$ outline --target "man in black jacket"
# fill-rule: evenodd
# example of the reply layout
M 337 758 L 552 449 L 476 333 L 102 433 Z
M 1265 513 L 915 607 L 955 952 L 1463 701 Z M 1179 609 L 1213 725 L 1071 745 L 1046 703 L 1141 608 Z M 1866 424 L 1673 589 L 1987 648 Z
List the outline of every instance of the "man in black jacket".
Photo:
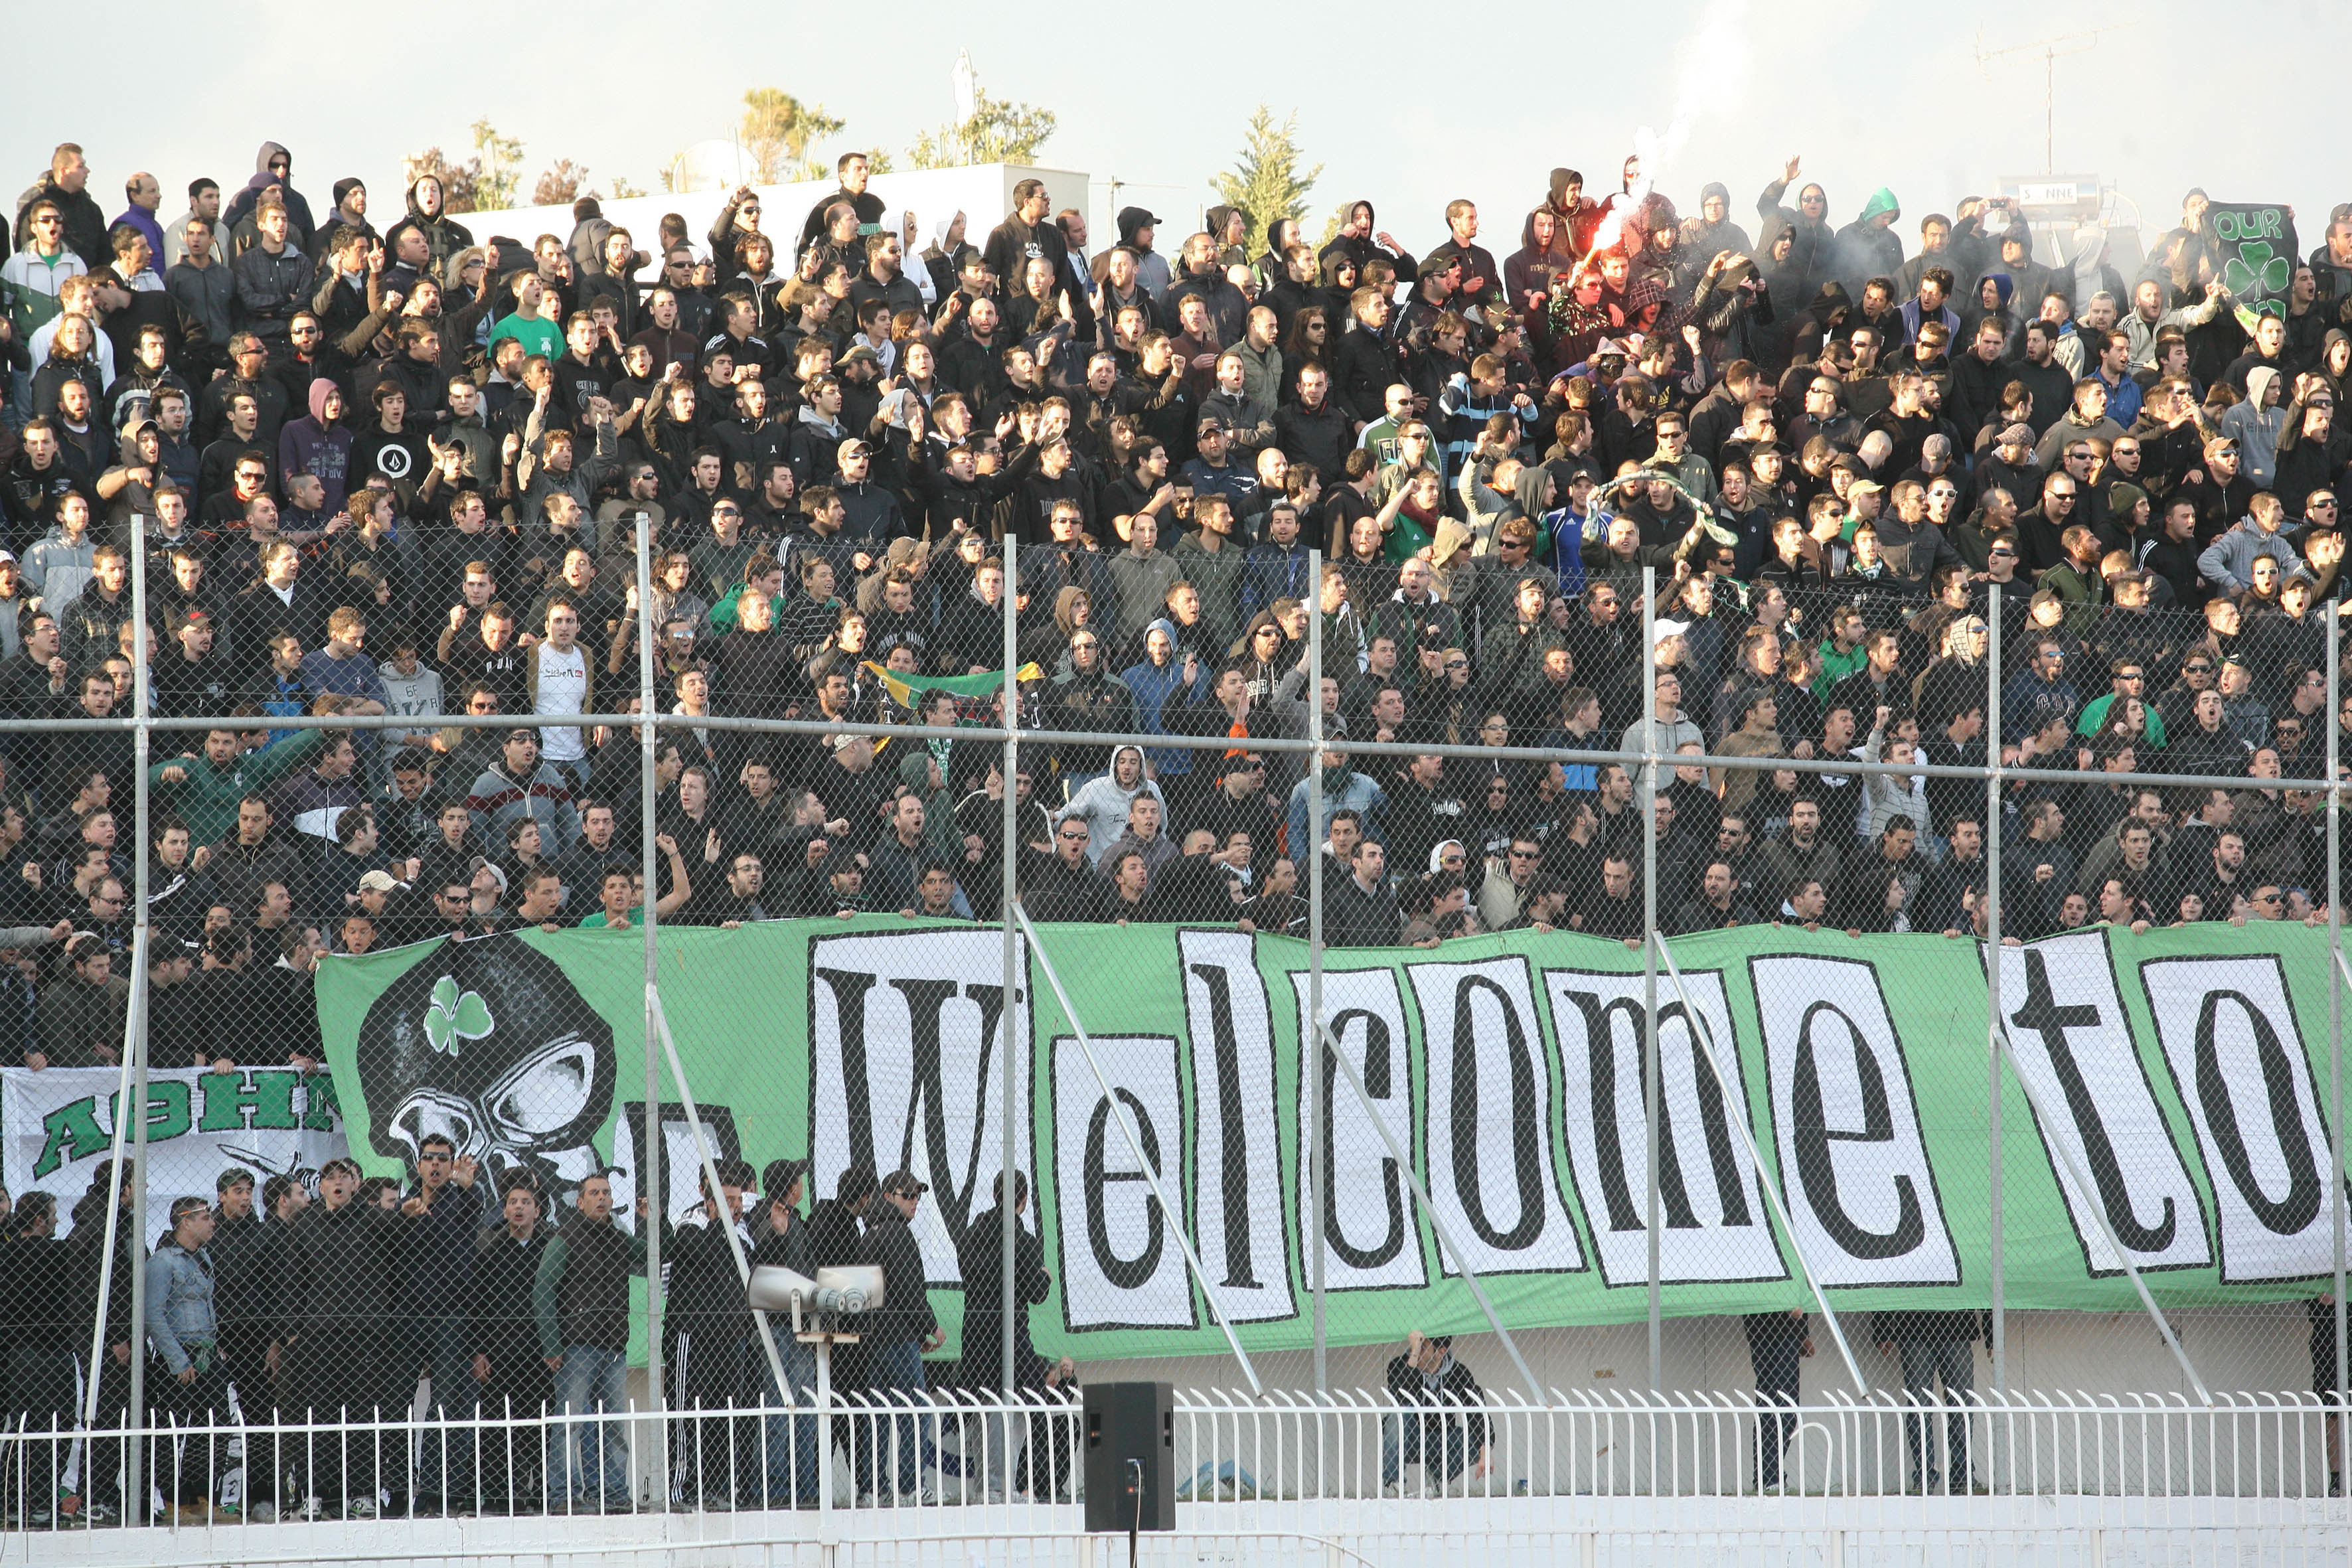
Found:
M 665 1322 L 672 1336 L 671 1361 L 682 1406 L 690 1411 L 757 1410 L 761 1403 L 768 1373 L 726 1227 L 732 1226 L 747 1261 L 754 1245 L 743 1215 L 744 1199 L 756 1183 L 751 1166 L 739 1158 L 716 1161 L 719 1186 L 666 1237 L 665 1257 L 670 1270 Z M 679 1428 L 678 1461 L 687 1500 L 714 1506 L 759 1506 L 754 1481 L 760 1440 L 754 1416 L 715 1421 L 707 1417 L 690 1418 Z
M 866 1209 L 866 1260 L 883 1268 L 885 1305 L 862 1320 L 867 1387 L 879 1398 L 894 1404 L 921 1403 L 928 1397 L 922 1352 L 938 1349 L 945 1339 L 928 1300 L 925 1266 L 910 1224 L 929 1186 L 910 1173 L 899 1169 L 882 1181 L 879 1195 Z M 853 1460 L 860 1501 L 889 1500 L 877 1490 L 888 1478 L 880 1475 L 886 1444 L 896 1455 L 896 1499 L 904 1505 L 937 1500 L 918 1498 L 919 1463 L 931 1441 L 931 1426 L 908 1413 L 889 1419 L 859 1419 L 853 1429 Z
M 402 1206 L 402 1300 L 397 1370 L 412 1375 L 420 1367 L 430 1376 L 436 1419 L 450 1424 L 444 1432 L 428 1429 L 425 1437 L 416 1512 L 440 1513 L 445 1504 L 461 1509 L 471 1500 L 473 1429 L 465 1424 L 475 1417 L 479 1384 L 474 1376 L 468 1344 L 478 1236 L 483 1214 L 474 1159 L 458 1157 L 453 1141 L 436 1132 L 422 1139 L 416 1159 L 416 1182 Z
M 1424 1467 L 1423 1492 L 1438 1493 L 1471 1463 L 1470 1479 L 1482 1480 L 1490 1475 L 1492 1463 L 1485 1417 L 1476 1411 L 1486 1397 L 1471 1370 L 1452 1356 L 1452 1336 L 1425 1337 L 1417 1330 L 1408 1335 L 1405 1351 L 1389 1361 L 1385 1383 L 1398 1405 L 1430 1409 L 1427 1415 L 1393 1414 L 1383 1418 L 1382 1485 L 1392 1496 L 1401 1484 L 1403 1466 L 1418 1462 Z M 1471 1406 L 1464 1415 L 1451 1415 L 1438 1413 L 1447 1408 Z
M 239 1389 L 240 1404 L 252 1410 L 268 1408 L 268 1348 L 273 1339 L 267 1314 L 274 1295 L 276 1238 L 256 1206 L 254 1173 L 242 1166 L 228 1166 L 216 1178 L 215 1230 L 209 1248 L 215 1273 L 215 1305 L 218 1348 L 227 1379 Z
M 354 1161 L 336 1158 L 320 1169 L 319 1204 L 291 1227 L 282 1295 L 294 1326 L 285 1418 L 329 1423 L 403 1419 L 415 1392 L 415 1368 L 401 1390 L 391 1352 L 394 1238 L 389 1216 L 375 1205 L 356 1201 L 362 1174 Z M 323 1436 L 293 1457 L 303 1495 L 328 1510 L 341 1506 L 348 1518 L 373 1518 L 379 1510 L 379 1488 L 389 1484 L 396 1497 L 404 1490 L 405 1445 L 376 1443 L 357 1433 L 348 1444 Z
M 533 1320 L 532 1288 L 548 1241 L 539 1194 L 529 1171 L 516 1169 L 501 1179 L 503 1226 L 476 1232 L 474 1278 L 467 1331 L 471 1377 L 484 1410 L 512 1424 L 487 1438 L 479 1464 L 487 1485 L 483 1506 L 497 1512 L 535 1507 L 541 1495 L 543 1434 L 535 1423 L 551 1405 L 551 1381 L 539 1349 Z
M 1075 1368 L 1069 1357 L 1050 1364 L 1034 1348 L 1026 1309 L 1045 1301 L 1052 1285 L 1037 1234 L 1018 1225 L 1029 1199 L 1026 1173 L 1014 1172 L 1013 1364 L 1009 1379 L 1003 1363 L 1003 1175 L 1000 1171 L 992 1188 L 998 1206 L 972 1218 L 957 1250 L 966 1304 L 961 1334 L 963 1386 L 975 1393 L 1013 1390 L 1031 1394 L 1061 1388 L 1074 1379 Z M 1067 1463 L 1067 1428 L 1040 1411 L 1030 1418 L 1026 1457 L 1013 1481 L 1016 1489 L 1034 1493 L 1047 1479 L 1037 1473 L 1048 1464 L 1051 1489 L 1059 1490 Z M 1013 1446 L 1010 1416 L 993 1413 L 984 1416 L 988 1500 L 1002 1501 Z

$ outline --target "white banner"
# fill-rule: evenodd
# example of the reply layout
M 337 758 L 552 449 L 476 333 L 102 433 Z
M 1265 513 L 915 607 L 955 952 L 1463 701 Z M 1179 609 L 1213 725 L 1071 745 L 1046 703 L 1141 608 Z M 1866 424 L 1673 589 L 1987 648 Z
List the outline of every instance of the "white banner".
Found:
M 313 1189 L 320 1165 L 349 1152 L 339 1109 L 325 1074 L 306 1078 L 290 1068 L 246 1068 L 222 1073 L 193 1069 L 152 1070 L 148 1084 L 148 1212 L 159 1232 L 172 1200 L 187 1194 L 213 1198 L 221 1172 L 233 1167 L 252 1172 L 257 1191 L 272 1174 L 294 1174 Z M 119 1077 L 117 1068 L 0 1069 L 0 1178 L 12 1200 L 29 1191 L 47 1191 L 57 1197 L 60 1235 L 70 1229 L 70 1211 L 111 1151 Z

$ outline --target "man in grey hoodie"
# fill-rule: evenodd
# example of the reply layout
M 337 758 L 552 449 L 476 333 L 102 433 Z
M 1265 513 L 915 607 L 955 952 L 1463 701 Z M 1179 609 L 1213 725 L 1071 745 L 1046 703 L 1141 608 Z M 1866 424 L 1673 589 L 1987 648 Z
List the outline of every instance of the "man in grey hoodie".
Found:
M 1085 822 L 1089 828 L 1088 851 L 1090 859 L 1098 863 L 1112 844 L 1128 831 L 1133 802 L 1139 795 L 1161 801 L 1165 823 L 1164 802 L 1157 785 L 1148 777 L 1143 752 L 1137 745 L 1124 744 L 1113 749 L 1110 773 L 1093 778 L 1079 788 L 1055 817 L 1056 823 L 1075 817 Z

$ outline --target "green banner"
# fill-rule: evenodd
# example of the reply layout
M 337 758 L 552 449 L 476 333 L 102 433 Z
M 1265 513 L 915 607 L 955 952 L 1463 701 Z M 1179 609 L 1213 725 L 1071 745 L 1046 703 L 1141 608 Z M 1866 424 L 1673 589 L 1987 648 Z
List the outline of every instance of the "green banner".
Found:
M 1959 941 L 1759 927 L 1675 940 L 1682 986 L 1660 973 L 1662 1279 L 1669 1314 L 1732 1313 L 1807 1302 L 1801 1256 L 1843 1309 L 1984 1305 L 1990 1276 L 1988 992 L 1981 949 Z M 2303 926 L 2202 926 L 2136 934 L 2095 929 L 2002 952 L 2011 1043 L 2042 1113 L 2004 1074 L 2005 1293 L 2017 1309 L 2136 1310 L 2111 1233 L 2164 1303 L 2208 1304 L 2307 1297 L 2332 1268 L 2326 933 Z M 1040 1349 L 1107 1356 L 1214 1353 L 1223 1343 L 1170 1229 L 1184 1225 L 1224 1310 L 1252 1350 L 1304 1346 L 1311 1333 L 1297 1026 L 1309 984 L 1304 943 L 1224 929 L 1080 927 L 1041 931 L 1113 1093 L 1108 1098 L 1024 942 L 1013 1018 L 1016 1163 L 1036 1175 L 1051 1295 L 1031 1316 Z M 1325 1015 L 1458 1246 L 1513 1328 L 1635 1321 L 1647 1314 L 1641 957 L 1601 939 L 1517 932 L 1423 950 L 1333 950 L 1324 979 Z M 992 1203 L 1003 1138 L 1003 936 L 997 929 L 865 918 L 660 932 L 660 990 L 693 1090 L 722 1155 L 813 1158 L 817 1195 L 851 1163 L 914 1170 L 932 1184 L 916 1225 L 942 1322 L 961 1320 L 955 1241 Z M 372 1173 L 399 1173 L 424 1132 L 444 1130 L 495 1169 L 524 1163 L 560 1181 L 611 1166 L 624 1213 L 634 1195 L 646 1079 L 639 933 L 572 931 L 414 947 L 322 963 L 316 995 L 352 1145 Z M 1331 1170 L 1325 1272 L 1333 1342 L 1391 1342 L 1402 1325 L 1475 1332 L 1485 1321 L 1347 1079 L 1327 1068 L 1321 1092 Z M 665 1207 L 677 1216 L 698 1199 L 689 1131 L 664 1072 Z M 1181 1219 L 1161 1213 L 1113 1115 L 1116 1103 Z

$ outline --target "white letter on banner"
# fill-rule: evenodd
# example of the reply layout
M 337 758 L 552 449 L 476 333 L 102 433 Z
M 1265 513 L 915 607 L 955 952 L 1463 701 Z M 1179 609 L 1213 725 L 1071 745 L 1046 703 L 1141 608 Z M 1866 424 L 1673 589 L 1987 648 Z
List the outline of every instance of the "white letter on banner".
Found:
M 1324 1062 L 1320 1089 L 1328 1173 L 1324 1227 L 1326 1291 L 1418 1288 L 1427 1284 L 1427 1261 L 1421 1241 L 1417 1202 L 1379 1130 L 1328 1054 L 1314 1053 L 1307 971 L 1290 972 L 1305 1039 L 1310 1043 L 1298 1060 Z M 1324 972 L 1325 1018 L 1388 1128 L 1409 1153 L 1415 1147 L 1412 1070 L 1408 1026 L 1392 968 Z M 1297 1206 L 1301 1237 L 1311 1237 L 1312 1187 L 1301 1174 Z M 1297 1095 L 1301 1148 L 1315 1141 L 1306 1123 L 1307 1096 Z
M 2262 956 L 2159 959 L 2141 963 L 2141 977 L 2176 1089 L 2189 1110 L 2217 1202 L 2223 1282 L 2253 1282 L 2326 1274 L 2333 1265 L 2326 1173 L 2330 1164 L 2327 1139 L 2306 1052 L 2289 1003 L 2280 959 Z
M 1557 1176 L 1550 1141 L 1557 1118 L 1544 1046 L 1525 961 L 1507 956 L 1474 963 L 1410 963 L 1408 973 L 1421 1016 L 1428 1079 L 1425 1146 L 1432 1202 L 1479 1275 L 1581 1270 L 1587 1265 Z M 1458 1261 L 1447 1256 L 1440 1260 L 1448 1276 L 1459 1274 Z
M 812 1193 L 830 1194 L 840 1173 L 851 1163 L 866 1163 L 878 1178 L 904 1167 L 929 1184 L 933 1202 L 925 1204 L 916 1222 L 929 1284 L 960 1285 L 957 1249 L 971 1215 L 993 1206 L 993 1181 L 1001 1170 L 1003 953 L 1001 932 L 928 930 L 819 938 L 811 942 L 810 986 Z M 1032 1103 L 1030 1012 L 1024 989 L 1013 1024 L 1018 1104 Z M 1029 1132 L 1024 1117 L 1014 1143 L 1016 1165 L 1027 1168 Z
M 1908 1067 L 1872 964 L 1853 960 L 1786 954 L 1751 958 L 1750 975 L 1765 1043 L 1769 1087 L 1782 1192 L 1802 1252 L 1824 1286 L 1958 1284 L 1961 1271 L 1927 1152 Z
M 1236 931 L 1183 931 L 1179 937 L 1198 1126 L 1192 1151 L 1198 1252 L 1223 1310 L 1235 1321 L 1278 1321 L 1297 1317 L 1282 1204 L 1265 1201 L 1284 1189 L 1269 1002 L 1255 957 L 1255 937 Z
M 1665 1090 L 1662 1102 L 1660 1279 L 1675 1284 L 1788 1279 L 1753 1162 L 1728 1117 L 1748 1115 L 1743 1071 L 1720 972 L 1684 971 L 1684 979 L 1737 1101 L 1728 1103 L 1676 996 L 1661 994 L 1658 1056 Z M 1646 1133 L 1642 1043 L 1642 975 L 1546 969 L 1542 976 L 1561 1057 L 1570 1166 L 1607 1283 L 1612 1287 L 1647 1282 Z
M 2139 1270 L 2202 1267 L 2211 1262 L 2200 1195 L 2171 1136 L 2128 1028 L 2104 931 L 2091 931 L 2047 938 L 2025 947 L 2002 947 L 2002 997 L 2012 1058 L 2048 1114 L 2036 1124 L 2045 1145 L 2063 1142 L 2074 1167 L 2088 1175 L 2094 1191 L 2081 1192 L 2054 1150 L 2050 1161 L 2091 1273 L 2119 1274 L 2122 1266 L 2093 1214 L 2097 1205 Z
M 1198 1324 L 1186 1261 L 1171 1226 L 1184 1224 L 1184 1215 L 1163 1215 L 1114 1115 L 1125 1117 L 1163 1191 L 1180 1205 L 1184 1129 L 1176 1040 L 1167 1036 L 1089 1036 L 1116 1100 L 1106 1097 L 1076 1037 L 1057 1036 L 1050 1045 L 1055 1126 L 1055 1233 L 1066 1330 L 1193 1328 Z

